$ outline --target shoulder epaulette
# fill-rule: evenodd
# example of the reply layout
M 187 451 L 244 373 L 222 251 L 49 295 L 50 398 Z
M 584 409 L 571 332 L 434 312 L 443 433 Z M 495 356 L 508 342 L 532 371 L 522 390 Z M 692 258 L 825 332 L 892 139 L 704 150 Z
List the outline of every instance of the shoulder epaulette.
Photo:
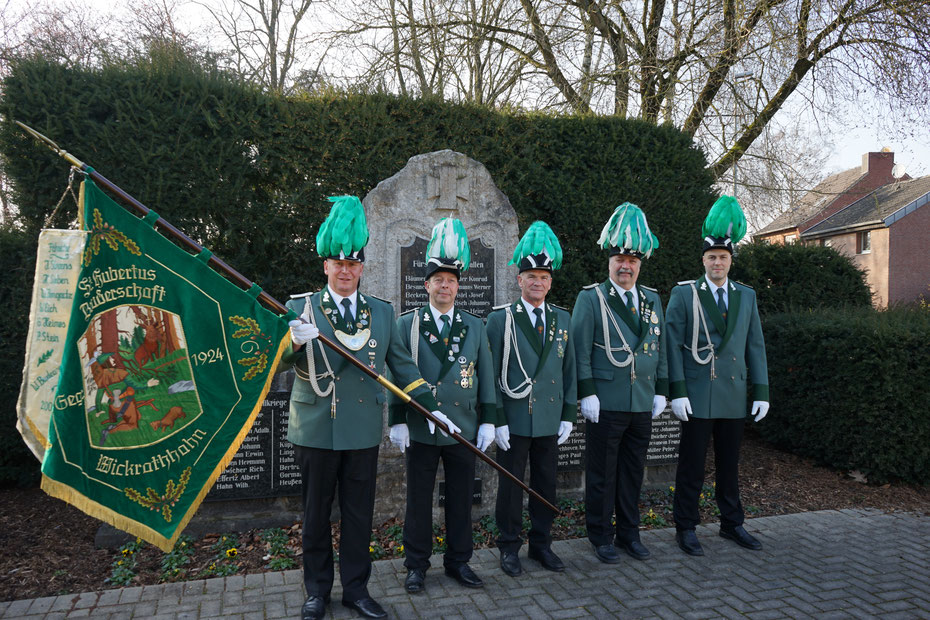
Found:
M 684 281 L 680 281 L 676 284 L 681 285 L 688 285 L 693 283 L 697 281 L 695 280 L 688 280 Z
M 744 287 L 752 290 L 754 288 L 751 286 L 746 284 L 739 281 L 733 280 L 731 280 L 731 281 Z
M 417 309 L 413 308 L 415 309 L 411 309 L 403 312 L 398 316 L 404 316 L 411 313 L 415 312 Z
M 366 293 L 363 294 L 366 298 L 369 298 L 377 300 L 390 305 L 394 305 L 391 301 Z
M 589 285 L 583 287 L 584 290 L 596 288 L 601 283 L 593 283 Z
M 319 291 L 310 291 L 312 292 L 307 292 L 299 294 L 295 294 L 291 295 L 290 296 L 291 299 L 295 299 L 302 298 L 310 296 L 314 294 Z
M 638 285 L 642 288 L 649 291 L 657 293 L 657 289 L 650 287 L 642 285 Z
M 456 310 L 459 311 L 465 314 L 471 315 L 473 317 L 479 320 L 483 320 L 478 315 L 474 313 L 463 308 L 460 308 Z
M 569 312 L 570 311 L 566 308 L 555 304 L 550 304 L 553 308 L 567 312 Z
M 492 310 L 499 310 L 504 309 L 510 306 L 512 304 L 508 303 L 507 303 L 492 307 Z

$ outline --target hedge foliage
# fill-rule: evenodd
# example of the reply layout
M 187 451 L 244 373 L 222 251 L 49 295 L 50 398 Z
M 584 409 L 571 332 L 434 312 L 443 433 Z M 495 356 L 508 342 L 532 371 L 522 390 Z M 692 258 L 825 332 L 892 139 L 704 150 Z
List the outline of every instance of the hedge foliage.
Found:
M 757 426 L 764 437 L 779 446 L 837 468 L 860 470 L 872 483 L 898 479 L 921 484 L 930 482 L 930 346 L 930 311 L 911 308 L 897 308 L 880 312 L 864 308 L 843 310 L 829 309 L 768 315 L 764 324 L 769 366 L 772 413 Z
M 740 246 L 731 270 L 731 277 L 754 288 L 756 292 L 760 313 L 764 316 L 774 313 L 795 310 L 807 310 L 829 307 L 869 307 L 871 303 L 871 292 L 865 279 L 866 274 L 846 257 L 830 247 L 752 243 Z
M 277 298 L 322 286 L 325 279 L 312 242 L 329 206 L 326 196 L 348 193 L 363 196 L 379 182 L 398 172 L 413 155 L 445 149 L 456 150 L 483 163 L 517 212 L 521 231 L 536 219 L 545 219 L 560 236 L 566 264 L 557 275 L 551 301 L 569 307 L 581 286 L 606 278 L 607 255 L 594 245 L 602 226 L 616 205 L 628 200 L 643 207 L 662 247 L 643 267 L 642 281 L 666 293 L 683 274 L 693 272 L 700 241 L 700 225 L 715 197 L 703 154 L 677 128 L 627 120 L 590 117 L 556 117 L 534 113 L 500 112 L 477 106 L 383 95 L 332 93 L 311 97 L 284 98 L 267 94 L 181 56 L 158 52 L 148 58 L 94 69 L 67 67 L 36 58 L 14 61 L 2 86 L 0 152 L 20 213 L 17 229 L 0 249 L 0 269 L 22 268 L 25 279 L 4 277 L 0 287 L 10 321 L 0 347 L 4 364 L 0 381 L 0 424 L 11 429 L 25 343 L 29 291 L 37 236 L 66 185 L 68 164 L 11 123 L 18 119 L 46 135 L 204 245 Z M 34 460 L 13 432 L 0 436 L 0 453 L 34 466 Z M 72 200 L 67 199 L 50 227 L 68 227 L 77 212 Z

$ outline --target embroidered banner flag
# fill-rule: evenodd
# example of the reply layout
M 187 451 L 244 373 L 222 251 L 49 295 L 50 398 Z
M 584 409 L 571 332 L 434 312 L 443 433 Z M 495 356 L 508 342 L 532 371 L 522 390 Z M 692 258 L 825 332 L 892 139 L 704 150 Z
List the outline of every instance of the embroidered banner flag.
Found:
M 76 283 L 79 273 L 86 232 L 79 230 L 42 230 L 39 236 L 34 286 L 30 313 L 23 378 L 17 408 L 17 428 L 29 448 L 39 460 L 43 459 L 47 443 L 47 435 Z
M 42 489 L 82 510 L 168 551 L 249 431 L 269 387 L 275 365 L 288 341 L 287 320 L 260 306 L 258 285 L 244 292 L 208 267 L 209 250 L 193 257 L 152 229 L 158 216 L 152 211 L 143 220 L 122 209 L 89 180 L 85 181 L 83 208 L 87 239 L 81 260 L 48 435 L 49 444 L 42 467 Z

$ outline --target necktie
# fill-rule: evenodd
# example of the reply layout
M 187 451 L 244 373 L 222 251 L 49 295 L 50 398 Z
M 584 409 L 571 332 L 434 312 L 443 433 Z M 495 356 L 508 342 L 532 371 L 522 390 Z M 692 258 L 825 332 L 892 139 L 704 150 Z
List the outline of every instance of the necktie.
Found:
M 451 320 L 448 315 L 442 314 L 440 318 L 443 324 L 440 335 L 444 344 L 448 345 L 449 336 L 451 329 Z
M 625 292 L 626 305 L 633 315 L 636 315 L 636 310 L 635 306 L 633 302 L 633 294 L 631 291 Z
M 543 319 L 542 314 L 542 309 L 537 307 L 538 308 L 534 308 L 533 312 L 535 316 L 535 326 L 536 330 L 539 335 L 541 346 L 544 342 L 544 334 L 545 328 Z
M 347 328 L 350 331 L 354 331 L 354 318 L 351 311 L 351 302 L 349 298 L 344 298 L 341 303 L 344 309 L 343 314 L 343 318 Z
M 723 288 L 718 288 L 716 292 L 717 292 L 717 305 L 720 312 L 725 322 L 727 318 L 727 306 L 724 300 L 724 293 Z

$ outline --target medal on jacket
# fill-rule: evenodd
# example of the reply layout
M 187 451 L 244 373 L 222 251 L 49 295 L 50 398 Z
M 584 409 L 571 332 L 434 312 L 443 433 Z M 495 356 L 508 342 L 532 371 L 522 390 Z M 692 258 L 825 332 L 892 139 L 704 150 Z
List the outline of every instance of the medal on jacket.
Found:
M 461 380 L 459 385 L 464 389 L 470 389 L 474 384 L 474 360 L 466 367 L 463 365 L 460 371 Z

